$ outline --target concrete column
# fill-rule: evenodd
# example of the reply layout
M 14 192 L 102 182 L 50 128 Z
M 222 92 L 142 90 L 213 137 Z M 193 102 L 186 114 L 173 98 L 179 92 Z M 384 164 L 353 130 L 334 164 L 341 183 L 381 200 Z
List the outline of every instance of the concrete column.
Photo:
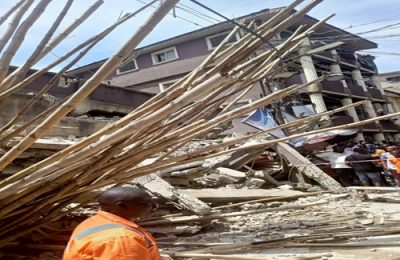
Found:
M 367 87 L 363 78 L 360 70 L 358 69 L 356 69 L 352 71 L 352 75 L 353 79 L 357 82 L 358 85 L 362 87 L 365 92 L 368 92 Z M 368 101 L 364 106 L 365 111 L 368 113 L 369 117 L 369 118 L 373 118 L 377 116 L 376 112 L 370 100 L 368 100 Z
M 387 103 L 388 112 L 391 113 L 395 113 L 395 111 L 392 104 L 391 103 Z
M 307 81 L 308 82 L 312 81 L 318 78 L 317 72 L 314 65 L 311 55 L 304 54 L 311 49 L 311 45 L 309 39 L 304 39 L 300 51 L 301 56 L 300 59 L 301 65 Z M 313 103 L 317 113 L 321 113 L 327 111 L 326 105 L 323 99 L 319 84 L 311 84 L 308 88 L 309 95 L 312 103 Z M 323 119 L 329 119 L 328 116 Z
M 362 87 L 365 92 L 368 92 L 367 87 L 363 78 L 360 70 L 358 69 L 356 69 L 352 71 L 352 75 L 353 79 L 357 82 L 358 85 Z
M 377 76 L 375 75 L 371 77 L 371 81 L 375 84 L 383 96 L 384 95 L 385 95 L 384 89 L 383 89 L 380 78 Z
M 330 65 L 330 71 L 334 74 L 340 75 L 343 76 L 343 72 L 342 71 L 338 59 L 337 62 L 334 63 Z M 343 79 L 340 81 L 345 88 L 348 88 L 348 86 L 345 80 L 346 79 Z M 331 53 L 335 59 L 337 55 L 338 55 L 336 50 L 332 50 Z
M 368 91 L 367 88 L 367 87 L 363 78 L 360 70 L 358 69 L 356 69 L 352 71 L 352 75 L 353 79 L 357 82 L 357 84 L 361 86 L 366 93 Z M 377 115 L 373 105 L 372 104 L 372 103 L 369 99 L 366 104 L 364 106 L 365 111 L 368 113 L 369 117 L 369 118 L 373 118 L 377 117 Z M 378 133 L 374 134 L 374 140 L 380 143 L 384 140 L 385 140 L 385 137 L 383 133 Z
M 358 122 L 360 121 L 357 113 L 354 107 L 350 107 L 352 108 L 347 109 L 348 114 L 353 118 L 354 122 Z M 342 105 L 344 106 L 353 104 L 353 102 L 351 98 L 343 98 L 341 101 Z M 357 142 L 363 140 L 365 140 L 364 136 L 362 133 L 358 132 L 356 137 L 355 138 L 355 139 Z
M 393 103 L 387 103 L 388 112 L 390 113 L 394 113 L 396 112 L 392 104 Z M 395 142 L 399 142 L 400 140 L 400 133 L 396 133 L 398 134 L 393 134 L 393 137 Z
M 374 138 L 376 142 L 381 143 L 383 143 L 381 142 L 386 140 L 386 139 L 383 133 L 376 133 L 375 135 L 374 133 Z

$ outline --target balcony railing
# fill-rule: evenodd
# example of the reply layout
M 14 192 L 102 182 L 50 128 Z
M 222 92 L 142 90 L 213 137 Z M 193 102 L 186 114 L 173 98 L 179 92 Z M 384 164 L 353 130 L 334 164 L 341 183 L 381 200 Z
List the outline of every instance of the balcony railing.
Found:
M 317 54 L 324 57 L 329 59 L 333 59 L 333 56 L 330 52 L 326 51 L 322 51 L 324 52 L 318 52 Z
M 286 87 L 288 87 L 295 84 L 303 84 L 303 82 L 300 74 L 295 74 L 286 81 Z
M 380 126 L 378 124 L 374 123 L 368 123 L 370 124 L 366 124 L 362 125 L 362 129 L 365 131 L 378 131 L 380 130 Z M 361 121 L 369 119 L 369 118 L 363 116 L 359 116 L 359 120 Z
M 321 82 L 321 86 L 323 91 L 335 92 L 340 93 L 345 93 L 345 89 L 342 83 L 343 82 L 337 81 L 331 81 L 325 80 Z
M 389 120 L 381 120 L 380 123 L 383 129 L 383 130 L 394 131 L 399 131 L 399 126 L 394 123 L 393 121 Z
M 350 116 L 334 116 L 330 118 L 333 126 L 336 126 L 349 124 L 354 122 L 353 118 Z
M 365 93 L 362 87 L 349 81 L 346 81 L 347 85 L 350 90 L 353 96 L 354 95 L 364 97 L 366 97 Z
M 383 100 L 384 102 L 384 98 L 380 91 L 380 90 L 375 87 L 374 87 L 367 88 L 368 91 L 373 99 Z

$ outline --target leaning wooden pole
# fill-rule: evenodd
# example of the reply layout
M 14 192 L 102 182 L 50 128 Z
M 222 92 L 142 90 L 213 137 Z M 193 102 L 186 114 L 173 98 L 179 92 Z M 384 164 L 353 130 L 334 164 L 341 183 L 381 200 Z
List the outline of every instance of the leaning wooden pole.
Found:
M 33 4 L 34 0 L 27 0 L 25 1 L 20 1 L 24 3 L 15 11 L 15 12 L 9 23 L 7 28 L 3 34 L 0 38 L 0 53 L 2 52 L 7 43 L 11 38 L 18 26 L 23 16 L 32 4 Z
M 2 82 L 6 76 L 8 72 L 11 60 L 15 55 L 17 51 L 21 46 L 24 41 L 28 31 L 44 12 L 52 0 L 41 0 L 33 10 L 29 16 L 23 21 L 16 31 L 8 47 L 4 52 L 0 60 L 0 82 Z
M 25 0 L 21 0 L 18 2 L 13 6 L 5 13 L 0 18 L 0 26 L 15 12 L 17 12 L 15 11 L 27 1 Z
M 166 0 L 161 4 L 144 25 L 139 28 L 136 32 L 120 50 L 104 64 L 79 90 L 56 111 L 24 138 L 15 146 L 0 158 L 0 170 L 2 170 L 10 163 L 28 148 L 39 138 L 49 131 L 51 127 L 55 125 L 77 105 L 81 102 L 109 75 L 118 68 L 118 67 L 130 54 L 133 49 L 142 41 L 179 1 L 180 0 Z
M 57 29 L 60 25 L 72 5 L 74 0 L 68 0 L 64 7 L 55 20 L 52 24 L 50 28 L 37 46 L 33 52 L 23 65 L 22 65 L 9 75 L 8 75 L 6 79 L 1 83 L 0 88 L 8 88 L 9 86 L 18 82 L 25 76 L 27 72 L 34 64 L 38 56 L 43 50 L 45 46 L 54 34 Z

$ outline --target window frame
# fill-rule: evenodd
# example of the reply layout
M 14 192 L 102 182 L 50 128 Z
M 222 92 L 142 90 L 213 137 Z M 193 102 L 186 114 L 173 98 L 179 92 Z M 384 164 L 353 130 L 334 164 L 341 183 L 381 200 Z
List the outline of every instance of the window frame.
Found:
M 164 85 L 167 84 L 171 84 L 172 82 L 172 85 L 178 81 L 180 80 L 178 79 L 174 79 L 172 80 L 161 82 L 158 83 L 160 91 L 162 92 L 166 90 L 167 88 L 166 89 Z
M 179 56 L 177 50 L 175 46 L 174 46 L 167 48 L 151 53 L 151 57 L 152 59 L 153 65 L 157 65 L 173 61 L 179 59 Z M 176 57 L 173 59 L 168 60 L 160 62 L 157 61 L 155 57 L 157 55 L 162 53 L 166 53 L 166 52 L 170 51 L 173 50 L 175 54 Z
M 246 99 L 241 99 L 236 102 L 235 103 L 233 106 L 237 105 L 241 105 L 242 106 L 247 105 L 253 103 L 253 98 L 244 98 Z M 225 102 L 219 106 L 221 107 L 219 108 L 223 108 L 222 109 L 228 106 L 231 102 Z
M 118 76 L 119 75 L 123 74 L 128 73 L 139 70 L 139 69 L 136 58 L 132 58 L 128 59 L 125 63 L 124 61 L 118 68 L 116 72 Z M 133 61 L 135 65 L 135 69 L 127 70 L 122 72 L 120 71 L 120 67 L 127 64 L 128 63 L 130 62 Z
M 224 34 L 226 34 L 226 36 L 229 35 L 230 31 L 225 31 L 220 33 L 219 33 L 208 36 L 206 38 L 205 37 L 208 50 L 213 50 L 218 47 L 217 46 L 213 47 L 211 42 L 210 39 L 211 38 L 223 35 Z M 240 36 L 239 33 L 235 33 L 234 36 L 236 39 L 236 41 L 231 43 L 226 43 L 225 46 L 229 46 L 235 43 L 240 40 Z

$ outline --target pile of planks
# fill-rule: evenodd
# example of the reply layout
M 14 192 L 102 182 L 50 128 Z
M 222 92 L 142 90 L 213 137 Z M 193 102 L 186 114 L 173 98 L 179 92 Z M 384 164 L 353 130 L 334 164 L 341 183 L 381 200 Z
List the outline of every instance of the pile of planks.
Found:
M 294 135 L 280 139 L 267 139 L 249 146 L 240 146 L 247 140 L 265 135 L 274 129 L 199 148 L 183 154 L 174 153 L 180 148 L 186 145 L 194 138 L 201 137 L 218 126 L 289 95 L 325 79 L 328 75 L 302 85 L 294 85 L 266 96 L 250 104 L 232 110 L 219 108 L 233 95 L 246 93 L 261 80 L 271 77 L 298 56 L 293 55 L 304 39 L 308 37 L 329 18 L 323 20 L 310 27 L 301 26 L 284 42 L 272 48 L 263 49 L 263 53 L 254 54 L 278 33 L 284 31 L 322 1 L 314 0 L 296 12 L 291 11 L 305 0 L 298 0 L 258 27 L 253 23 L 245 25 L 254 33 L 248 33 L 233 45 L 227 46 L 228 40 L 241 28 L 237 26 L 201 65 L 165 91 L 154 97 L 121 119 L 105 127 L 100 131 L 5 179 L 0 182 L 0 248 L 23 236 L 43 232 L 49 224 L 56 221 L 75 209 L 93 201 L 97 194 L 91 191 L 110 185 L 121 185 L 135 178 L 185 164 L 202 161 L 218 156 L 231 154 L 246 149 L 261 149 L 293 138 L 328 130 L 322 129 Z M 92 13 L 101 5 L 102 1 L 97 1 L 79 18 L 57 37 L 53 35 L 74 0 L 69 0 L 49 30 L 25 64 L 11 74 L 7 74 L 13 56 L 19 48 L 30 28 L 52 0 L 22 0 L 2 17 L 0 21 L 12 19 L 7 30 L 0 40 L 2 55 L 0 59 L 0 101 L 26 86 L 43 73 L 66 60 L 74 59 L 45 85 L 39 93 L 6 125 L 2 127 L 0 143 L 5 143 L 29 127 L 34 126 L 31 130 L 0 158 L 0 170 L 2 170 L 31 146 L 81 102 L 130 55 L 132 51 L 152 30 L 175 5 L 179 0 L 164 0 L 148 19 L 127 41 L 75 94 L 11 132 L 6 131 L 20 121 L 22 115 L 50 88 L 56 84 L 63 73 L 79 60 L 110 32 L 137 13 L 129 13 L 97 35 L 92 37 L 44 68 L 27 77 L 26 72 L 61 42 Z M 334 112 L 330 111 L 280 126 L 284 128 L 300 126 Z M 345 126 L 328 128 L 335 129 L 354 126 L 393 116 L 388 115 Z M 26 13 L 33 2 L 38 2 L 30 14 Z M 156 158 L 146 164 L 147 158 Z M 232 106 L 237 100 L 233 100 L 228 107 Z M 153 1 L 139 10 L 140 11 L 150 5 Z

